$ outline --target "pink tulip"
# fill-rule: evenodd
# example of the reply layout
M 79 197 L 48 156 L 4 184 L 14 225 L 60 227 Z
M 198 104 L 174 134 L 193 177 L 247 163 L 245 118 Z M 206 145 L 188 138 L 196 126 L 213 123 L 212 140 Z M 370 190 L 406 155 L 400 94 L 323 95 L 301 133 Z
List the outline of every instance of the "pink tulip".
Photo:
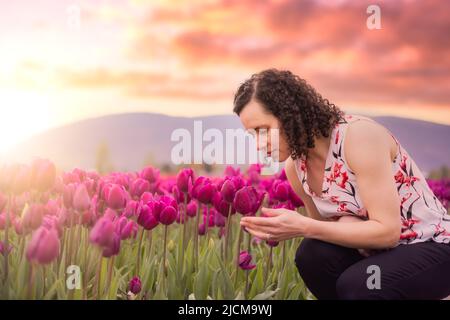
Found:
M 190 217 L 195 217 L 197 214 L 198 206 L 196 202 L 194 201 L 192 201 L 188 203 L 187 208 L 187 215 Z
M 81 212 L 89 209 L 91 204 L 91 200 L 85 185 L 81 183 L 77 187 L 73 197 L 73 208 L 78 211 Z
M 54 228 L 47 229 L 46 227 L 41 227 L 33 233 L 32 238 L 30 242 L 27 247 L 26 257 L 30 261 L 35 261 L 40 264 L 48 264 L 58 257 L 60 250 L 60 243 L 57 232 Z
M 251 270 L 255 268 L 257 266 L 253 264 L 252 263 L 252 256 L 246 251 L 241 251 L 239 257 L 239 267 L 244 270 Z
M 165 225 L 169 225 L 174 223 L 177 217 L 177 210 L 172 206 L 166 206 L 161 212 L 159 218 L 160 223 L 164 224 Z
M 137 211 L 139 206 L 139 202 L 137 201 L 131 200 L 127 203 L 126 207 L 123 212 L 123 215 L 129 218 L 133 217 L 137 215 Z
M 113 241 L 114 231 L 114 226 L 112 220 L 107 217 L 101 217 L 96 223 L 92 229 L 90 233 L 90 241 L 93 243 L 103 247 L 111 246 Z
M 109 208 L 116 210 L 125 208 L 126 202 L 126 197 L 125 192 L 122 187 L 116 184 L 109 187 L 106 192 L 106 197 L 105 199 L 107 204 Z
M 146 192 L 148 192 L 150 189 L 150 183 L 146 180 L 139 178 L 138 178 L 131 184 L 130 193 L 131 196 L 138 199 Z
M 102 256 L 108 258 L 117 255 L 120 251 L 121 240 L 120 235 L 114 232 L 113 232 L 112 236 L 112 240 L 109 244 L 109 245 L 104 246 L 103 249 Z
M 23 217 L 22 218 L 22 225 L 25 230 L 29 231 L 34 230 L 40 227 L 44 214 L 44 206 L 40 204 L 32 204 L 25 212 Z
M 240 175 L 240 168 L 233 168 L 232 166 L 228 166 L 225 168 L 224 175 L 227 176 L 236 176 Z
M 152 184 L 158 181 L 160 173 L 159 170 L 152 167 L 147 167 L 142 170 L 140 174 L 140 177 L 146 180 L 150 183 Z
M 125 216 L 123 216 L 116 221 L 115 230 L 120 236 L 121 240 L 124 240 L 133 237 L 135 237 L 137 232 L 138 227 L 136 223 L 132 220 L 128 220 Z

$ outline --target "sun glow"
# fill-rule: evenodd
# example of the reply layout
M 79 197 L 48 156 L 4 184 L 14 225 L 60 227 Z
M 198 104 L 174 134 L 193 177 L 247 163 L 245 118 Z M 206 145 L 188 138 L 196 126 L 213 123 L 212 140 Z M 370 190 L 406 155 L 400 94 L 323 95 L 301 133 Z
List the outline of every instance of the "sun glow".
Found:
M 0 153 L 5 153 L 13 146 L 22 141 L 30 137 L 34 134 L 48 127 L 50 122 L 50 110 L 48 98 L 40 92 L 28 91 L 24 91 L 13 89 L 6 89 L 0 88 Z

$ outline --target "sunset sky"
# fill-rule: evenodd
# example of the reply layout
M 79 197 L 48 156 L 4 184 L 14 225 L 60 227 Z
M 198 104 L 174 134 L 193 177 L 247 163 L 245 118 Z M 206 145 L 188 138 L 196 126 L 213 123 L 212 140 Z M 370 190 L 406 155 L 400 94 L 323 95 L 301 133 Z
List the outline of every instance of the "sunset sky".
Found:
M 105 114 L 131 112 L 154 112 L 180 116 L 231 114 L 233 94 L 239 84 L 253 73 L 272 67 L 289 69 L 312 84 L 322 95 L 346 111 L 380 115 L 395 115 L 450 124 L 450 1 L 427 0 L 414 1 L 400 0 L 396 1 L 218 0 L 193 1 L 131 0 L 45 0 L 33 1 L 0 1 L 0 151 L 33 134 L 51 127 Z M 381 9 L 381 30 L 368 30 L 366 8 L 371 4 L 378 4 Z

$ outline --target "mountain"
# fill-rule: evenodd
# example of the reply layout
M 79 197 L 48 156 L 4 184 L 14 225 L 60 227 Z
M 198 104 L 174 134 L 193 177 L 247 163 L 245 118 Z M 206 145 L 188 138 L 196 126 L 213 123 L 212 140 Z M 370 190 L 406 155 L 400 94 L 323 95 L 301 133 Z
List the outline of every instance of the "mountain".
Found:
M 171 141 L 171 135 L 175 129 L 186 128 L 191 135 L 191 140 L 193 144 L 194 126 L 194 121 L 202 121 L 203 131 L 214 127 L 224 133 L 226 129 L 233 129 L 242 128 L 239 118 L 234 115 L 224 115 L 192 118 L 174 117 L 159 114 L 141 113 L 124 114 L 111 115 L 82 121 L 49 130 L 37 135 L 15 147 L 8 155 L 7 160 L 12 161 L 26 162 L 37 156 L 52 159 L 60 168 L 67 170 L 76 167 L 87 169 L 95 169 L 98 150 L 101 144 L 108 146 L 111 161 L 116 170 L 139 170 L 144 164 L 144 160 L 151 158 L 155 164 L 171 163 L 171 150 L 180 140 Z M 450 166 L 450 152 L 448 140 L 450 136 L 450 126 L 423 121 L 404 118 L 386 116 L 370 117 L 383 125 L 394 134 L 425 174 L 430 170 L 445 165 Z M 204 142 L 204 146 L 211 142 Z

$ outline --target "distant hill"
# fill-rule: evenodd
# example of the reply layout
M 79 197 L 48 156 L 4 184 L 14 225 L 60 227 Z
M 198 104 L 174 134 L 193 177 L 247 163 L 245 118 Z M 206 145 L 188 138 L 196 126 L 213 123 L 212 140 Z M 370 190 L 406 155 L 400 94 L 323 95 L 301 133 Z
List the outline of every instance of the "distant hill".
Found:
M 7 161 L 15 161 L 26 162 L 36 156 L 52 159 L 61 168 L 66 170 L 76 167 L 87 169 L 94 169 L 96 164 L 96 156 L 99 146 L 103 143 L 107 145 L 110 152 L 110 158 L 116 170 L 137 170 L 142 168 L 145 159 L 152 158 L 155 164 L 162 164 L 170 162 L 171 148 L 177 143 L 169 140 L 174 129 L 181 128 L 186 128 L 192 133 L 194 120 L 202 120 L 204 130 L 211 128 L 216 128 L 223 132 L 228 128 L 233 129 L 242 128 L 239 118 L 234 115 L 224 115 L 192 118 L 174 117 L 159 114 L 143 113 L 129 113 L 89 119 L 46 131 L 22 143 L 12 150 L 8 157 Z M 394 134 L 420 167 L 426 173 L 443 165 L 450 166 L 450 150 L 449 146 L 450 126 L 423 121 L 389 116 L 371 117 L 386 127 Z

